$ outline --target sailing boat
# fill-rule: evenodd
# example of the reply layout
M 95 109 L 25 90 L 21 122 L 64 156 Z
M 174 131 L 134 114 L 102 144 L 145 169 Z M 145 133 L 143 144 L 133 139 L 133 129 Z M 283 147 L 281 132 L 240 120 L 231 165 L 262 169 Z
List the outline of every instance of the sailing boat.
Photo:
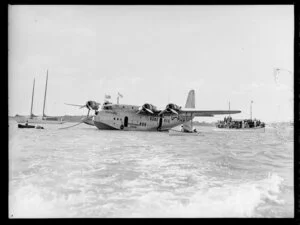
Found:
M 31 109 L 29 118 L 27 117 L 17 117 L 16 119 L 18 123 L 23 123 L 27 121 L 28 123 L 37 124 L 61 124 L 66 122 L 62 120 L 62 117 L 54 117 L 46 116 L 45 112 L 46 100 L 47 89 L 48 77 L 48 69 L 47 71 L 46 83 L 45 90 L 44 100 L 43 109 L 43 115 L 41 116 L 37 116 L 33 114 L 33 108 L 34 92 L 35 84 L 35 80 L 34 78 L 32 94 Z

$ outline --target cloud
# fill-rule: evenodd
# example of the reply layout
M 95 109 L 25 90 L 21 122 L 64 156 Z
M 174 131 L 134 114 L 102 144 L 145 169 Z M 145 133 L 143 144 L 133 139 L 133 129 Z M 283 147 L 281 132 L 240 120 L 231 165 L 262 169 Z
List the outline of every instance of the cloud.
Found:
M 260 88 L 265 86 L 265 84 L 261 83 L 251 83 L 250 87 L 248 88 L 252 87 L 250 88 Z

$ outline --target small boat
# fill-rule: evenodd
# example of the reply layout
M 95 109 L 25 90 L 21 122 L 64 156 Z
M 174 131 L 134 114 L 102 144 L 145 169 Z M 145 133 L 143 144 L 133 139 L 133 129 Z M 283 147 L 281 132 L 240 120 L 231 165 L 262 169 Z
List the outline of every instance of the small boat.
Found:
M 18 124 L 18 128 L 35 128 L 35 126 L 31 125 L 26 124 L 28 125 L 26 125 Z
M 219 132 L 247 132 L 264 133 L 265 131 L 265 127 L 255 127 L 251 128 L 215 128 L 212 130 Z
M 199 132 L 185 132 L 183 131 L 170 129 L 169 131 L 169 135 L 172 136 L 203 136 L 203 134 Z
M 193 129 L 193 119 L 190 119 L 192 120 L 186 122 L 182 124 L 181 129 L 181 130 L 170 129 L 169 132 L 169 136 L 203 136 L 203 134 L 199 132 L 195 129 Z
M 44 129 L 44 127 L 38 125 L 34 128 L 39 129 Z
M 224 121 L 218 121 L 214 130 L 215 131 L 233 131 L 260 132 L 265 132 L 265 124 L 264 122 L 260 122 L 260 120 L 245 119 L 241 120 L 233 120 L 230 116 L 224 118 Z
M 33 128 L 40 129 L 44 129 L 44 127 L 37 125 L 37 126 L 25 124 L 26 125 L 18 124 L 18 128 Z
M 250 119 L 234 119 L 229 115 L 230 116 L 224 118 L 224 120 L 218 121 L 216 124 L 216 128 L 212 130 L 216 131 L 235 132 L 241 131 L 242 132 L 256 132 L 261 133 L 265 132 L 265 123 L 260 121 L 261 120 L 252 119 L 252 105 L 253 101 L 251 101 L 250 114 Z M 229 110 L 230 108 L 230 101 L 229 103 Z

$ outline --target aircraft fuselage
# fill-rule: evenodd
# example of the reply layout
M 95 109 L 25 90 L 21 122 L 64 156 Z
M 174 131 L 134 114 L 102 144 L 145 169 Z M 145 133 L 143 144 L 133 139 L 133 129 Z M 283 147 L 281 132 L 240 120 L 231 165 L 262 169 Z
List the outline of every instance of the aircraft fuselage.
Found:
M 153 131 L 162 130 L 160 131 L 168 130 L 179 125 L 192 120 L 192 116 L 190 112 L 183 115 L 177 115 L 172 113 L 161 115 L 157 115 L 158 113 L 151 114 L 146 112 L 137 114 L 139 107 L 132 105 L 113 105 L 109 107 L 103 107 L 102 110 L 97 113 L 94 118 L 94 125 L 99 129 L 115 130 L 142 131 Z

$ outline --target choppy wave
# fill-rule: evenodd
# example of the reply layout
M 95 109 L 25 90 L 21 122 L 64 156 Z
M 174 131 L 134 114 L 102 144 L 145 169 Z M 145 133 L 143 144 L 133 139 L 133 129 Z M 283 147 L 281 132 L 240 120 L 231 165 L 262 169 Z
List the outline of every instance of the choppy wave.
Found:
M 294 131 L 290 129 L 282 130 L 270 129 L 264 134 L 254 134 L 238 137 L 227 134 L 208 134 L 203 137 L 171 137 L 164 133 L 148 132 L 109 132 L 101 131 L 81 125 L 71 130 L 56 130 L 60 125 L 49 125 L 49 129 L 41 130 L 30 130 L 31 133 L 16 129 L 11 124 L 10 129 L 9 158 L 9 216 L 13 218 L 44 217 L 48 218 L 93 217 L 280 217 L 293 217 L 293 141 L 291 137 Z M 284 137 L 278 139 L 278 133 Z
M 162 192 L 156 191 L 154 186 L 148 189 L 139 190 L 135 190 L 135 186 L 139 186 L 139 182 L 124 183 L 124 186 L 131 186 L 131 192 L 117 193 L 112 197 L 107 198 L 96 189 L 85 189 L 81 190 L 63 189 L 59 191 L 51 191 L 47 188 L 38 187 L 31 184 L 26 185 L 19 188 L 10 199 L 10 205 L 13 206 L 10 210 L 12 217 L 94 217 L 197 217 L 249 217 L 264 216 L 265 210 L 258 207 L 267 204 L 283 205 L 285 202 L 277 196 L 281 190 L 283 179 L 275 173 L 266 178 L 255 182 L 245 182 L 241 184 L 230 183 L 224 184 L 217 182 L 206 187 L 197 188 L 178 189 L 173 191 L 167 190 Z M 114 191 L 107 188 L 104 192 Z

